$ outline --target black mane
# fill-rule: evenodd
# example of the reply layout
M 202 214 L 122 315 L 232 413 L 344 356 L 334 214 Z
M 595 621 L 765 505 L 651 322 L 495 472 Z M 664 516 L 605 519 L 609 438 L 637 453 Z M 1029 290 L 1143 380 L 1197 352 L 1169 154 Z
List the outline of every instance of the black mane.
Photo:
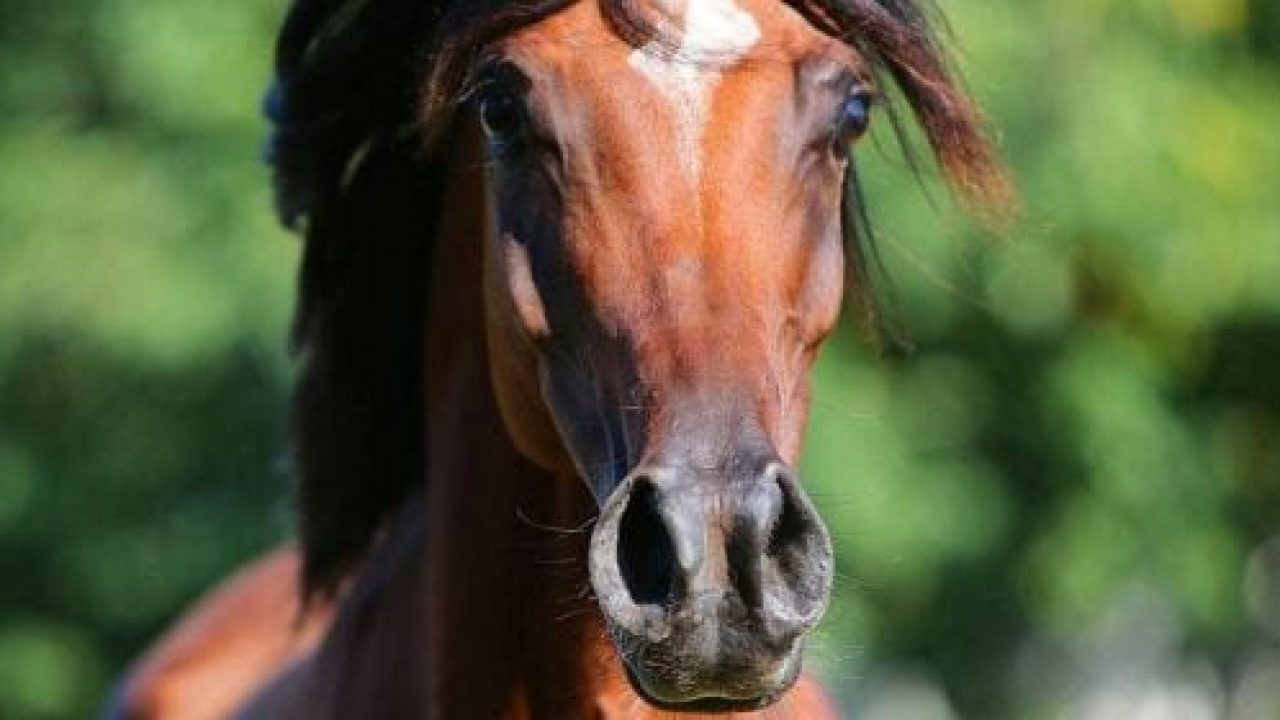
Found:
M 434 229 L 445 173 L 429 142 L 446 134 L 471 66 L 490 42 L 561 9 L 574 0 L 294 0 L 278 39 L 276 78 L 266 104 L 274 129 L 268 150 L 281 220 L 306 238 L 293 337 L 302 365 L 295 396 L 293 442 L 307 595 L 332 593 L 368 550 L 385 518 L 425 477 L 421 342 Z M 928 16 L 917 0 L 794 0 L 790 3 L 817 27 L 855 46 L 898 86 L 922 126 L 942 169 L 962 195 L 1001 202 L 1006 189 L 974 107 L 953 81 Z M 860 307 L 871 308 L 865 256 L 869 244 L 855 183 L 850 184 L 848 232 L 854 253 L 852 286 Z M 649 31 L 628 0 L 599 0 L 616 33 L 634 43 Z

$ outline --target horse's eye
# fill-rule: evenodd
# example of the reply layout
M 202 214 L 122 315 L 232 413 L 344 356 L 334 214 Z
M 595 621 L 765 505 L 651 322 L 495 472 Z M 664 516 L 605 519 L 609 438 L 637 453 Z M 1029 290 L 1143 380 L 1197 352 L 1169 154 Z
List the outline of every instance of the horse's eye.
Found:
M 496 88 L 484 94 L 479 100 L 478 108 L 480 121 L 487 136 L 494 142 L 505 148 L 518 137 L 524 127 L 525 119 L 525 111 L 522 102 L 509 92 Z
M 871 101 L 867 94 L 856 90 L 846 98 L 841 106 L 835 129 L 835 151 L 841 155 L 846 153 L 849 145 L 861 138 L 869 128 L 871 117 Z

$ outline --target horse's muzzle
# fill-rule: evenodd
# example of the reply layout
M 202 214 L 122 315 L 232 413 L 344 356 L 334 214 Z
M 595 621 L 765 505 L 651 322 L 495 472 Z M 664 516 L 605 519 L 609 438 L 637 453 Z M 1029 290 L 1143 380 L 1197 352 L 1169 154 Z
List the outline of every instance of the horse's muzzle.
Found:
M 647 467 L 638 469 L 619 485 L 603 509 L 592 539 L 590 558 L 591 579 L 602 609 L 636 690 L 653 704 L 669 708 L 705 711 L 744 710 L 768 705 L 781 696 L 798 677 L 803 634 L 820 619 L 829 597 L 832 578 L 832 550 L 829 535 L 809 500 L 789 472 L 778 462 L 760 462 L 751 477 Z

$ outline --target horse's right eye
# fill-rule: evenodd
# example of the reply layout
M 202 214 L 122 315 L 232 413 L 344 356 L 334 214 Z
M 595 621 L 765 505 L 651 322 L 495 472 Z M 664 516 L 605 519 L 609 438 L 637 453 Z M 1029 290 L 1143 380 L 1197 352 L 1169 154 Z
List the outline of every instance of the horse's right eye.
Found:
M 841 105 L 840 112 L 835 125 L 835 149 L 838 155 L 842 156 L 848 152 L 848 147 L 862 137 L 868 130 L 871 118 L 871 99 L 868 94 L 862 91 L 855 91 L 847 97 Z
M 500 150 L 510 149 L 511 144 L 518 139 L 525 127 L 525 110 L 520 100 L 504 89 L 494 88 L 480 97 L 478 110 L 481 124 L 490 141 L 496 144 Z

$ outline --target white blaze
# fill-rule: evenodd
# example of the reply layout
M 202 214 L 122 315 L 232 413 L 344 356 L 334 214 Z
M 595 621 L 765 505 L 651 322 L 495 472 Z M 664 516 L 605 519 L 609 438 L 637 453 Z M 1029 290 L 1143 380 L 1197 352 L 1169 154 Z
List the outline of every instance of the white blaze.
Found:
M 747 54 L 760 38 L 760 31 L 753 17 L 730 0 L 684 0 L 683 5 L 683 25 L 680 43 L 673 57 L 659 42 L 653 41 L 631 52 L 629 63 L 658 87 L 671 105 L 674 113 L 681 161 L 695 184 L 700 174 L 700 143 L 709 108 L 712 90 L 720 77 L 719 68 L 730 66 Z

